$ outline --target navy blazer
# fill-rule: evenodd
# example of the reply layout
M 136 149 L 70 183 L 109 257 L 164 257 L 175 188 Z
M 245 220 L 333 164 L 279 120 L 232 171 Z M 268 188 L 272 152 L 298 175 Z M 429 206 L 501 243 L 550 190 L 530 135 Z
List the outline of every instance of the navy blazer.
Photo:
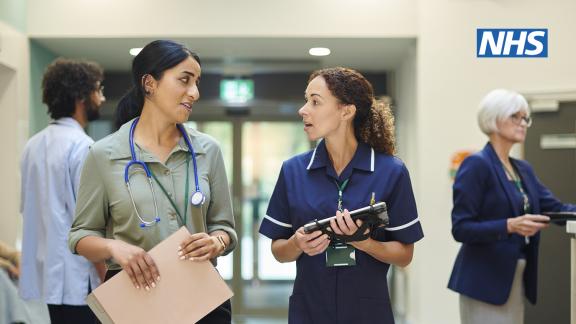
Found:
M 507 218 L 515 217 L 524 214 L 514 187 L 510 185 L 503 167 L 492 145 L 488 143 L 483 150 L 466 158 L 458 170 L 453 188 L 452 233 L 456 241 L 463 243 L 456 258 L 448 287 L 456 292 L 478 300 L 497 305 L 502 305 L 508 300 L 518 259 L 524 253 L 527 262 L 523 279 L 526 297 L 532 304 L 536 303 L 537 293 L 537 274 L 539 233 L 530 238 L 530 243 L 525 246 L 523 236 L 507 233 Z M 538 180 L 532 168 L 525 160 L 510 159 L 521 179 L 529 198 L 532 214 L 539 214 L 544 211 L 576 210 L 576 205 L 563 204 Z

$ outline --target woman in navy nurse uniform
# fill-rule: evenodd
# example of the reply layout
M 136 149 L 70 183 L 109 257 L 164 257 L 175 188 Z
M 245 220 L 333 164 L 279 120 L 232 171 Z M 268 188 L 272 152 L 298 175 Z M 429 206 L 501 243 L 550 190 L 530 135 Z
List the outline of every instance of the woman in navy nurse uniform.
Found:
M 394 156 L 394 128 L 392 115 L 388 106 L 374 99 L 372 85 L 359 73 L 350 69 L 337 67 L 316 71 L 311 74 L 305 93 L 306 104 L 298 111 L 304 122 L 304 130 L 312 141 L 321 140 L 313 151 L 298 155 L 284 162 L 265 217 L 262 222 L 259 232 L 272 239 L 272 252 L 279 262 L 296 262 L 297 272 L 289 307 L 289 323 L 371 323 L 394 323 L 389 297 L 386 277 L 390 264 L 405 267 L 411 262 L 414 243 L 423 237 L 408 172 L 402 161 Z M 332 266 L 330 240 L 319 231 L 308 234 L 303 233 L 303 225 L 316 219 L 322 219 L 336 215 L 338 220 L 330 225 L 336 234 L 352 235 L 361 223 L 353 223 L 348 211 L 369 205 L 373 196 L 376 201 L 387 202 L 390 221 L 389 227 L 375 229 L 366 240 L 353 242 L 345 246 L 356 265 Z
M 448 287 L 460 294 L 460 314 L 462 324 L 481 323 L 524 323 L 524 294 L 531 303 L 536 302 L 539 231 L 547 226 L 548 217 L 539 214 L 546 211 L 576 210 L 576 206 L 562 203 L 539 181 L 528 162 L 509 157 L 512 145 L 524 142 L 527 130 L 531 123 L 527 102 L 523 96 L 513 91 L 498 89 L 487 94 L 481 102 L 478 120 L 481 130 L 490 138 L 484 149 L 464 160 L 457 173 L 453 189 L 452 234 L 462 245 L 456 259 Z

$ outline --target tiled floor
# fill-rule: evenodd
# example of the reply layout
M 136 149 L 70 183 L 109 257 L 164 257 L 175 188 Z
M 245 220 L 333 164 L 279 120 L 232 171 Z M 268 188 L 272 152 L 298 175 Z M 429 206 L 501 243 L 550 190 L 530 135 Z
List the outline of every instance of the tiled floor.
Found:
M 264 282 L 259 284 L 254 284 L 246 283 L 244 286 L 244 298 L 247 308 L 257 309 L 266 308 L 287 308 L 288 304 L 288 299 L 292 292 L 293 282 L 286 282 L 268 283 Z

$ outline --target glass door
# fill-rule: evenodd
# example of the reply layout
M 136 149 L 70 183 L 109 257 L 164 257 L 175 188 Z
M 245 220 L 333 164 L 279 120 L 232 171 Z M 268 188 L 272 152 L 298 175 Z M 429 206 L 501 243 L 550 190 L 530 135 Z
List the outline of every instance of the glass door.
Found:
M 287 298 L 291 294 L 293 282 L 295 275 L 295 263 L 279 263 L 273 256 L 271 252 L 271 240 L 259 234 L 258 229 L 267 209 L 268 203 L 276 183 L 283 161 L 295 155 L 309 150 L 310 145 L 303 131 L 301 122 L 273 122 L 250 121 L 242 123 L 242 239 L 241 275 L 243 286 L 243 299 L 245 308 L 249 313 L 253 312 L 275 314 L 286 314 L 287 308 Z
M 311 145 L 304 134 L 301 121 L 259 121 L 238 117 L 230 117 L 224 121 L 205 121 L 189 122 L 198 130 L 212 136 L 219 142 L 223 152 L 225 164 L 233 198 L 237 234 L 240 242 L 235 251 L 228 256 L 219 258 L 217 269 L 234 291 L 233 303 L 234 315 L 278 317 L 287 318 L 288 297 L 291 293 L 295 271 L 295 263 L 280 263 L 274 259 L 270 249 L 271 241 L 258 233 L 260 222 L 266 213 L 267 205 L 273 190 L 283 161 L 295 155 L 309 150 Z
M 221 122 L 215 121 L 213 122 L 188 122 L 187 124 L 192 127 L 215 138 L 218 142 L 222 151 L 226 170 L 227 178 L 232 189 L 232 182 L 234 170 L 233 169 L 233 142 L 232 144 L 233 124 L 230 122 Z M 233 252 L 226 256 L 218 258 L 218 263 L 217 268 L 222 277 L 229 283 L 233 277 L 233 262 L 234 252 Z

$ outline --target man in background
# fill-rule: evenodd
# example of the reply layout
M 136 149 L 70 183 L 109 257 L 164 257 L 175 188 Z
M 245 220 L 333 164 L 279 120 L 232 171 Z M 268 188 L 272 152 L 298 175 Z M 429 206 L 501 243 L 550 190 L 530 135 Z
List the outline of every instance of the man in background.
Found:
M 92 121 L 99 117 L 99 108 L 105 100 L 102 90 L 103 71 L 99 65 L 93 62 L 58 59 L 49 65 L 43 77 L 42 86 L 42 100 L 47 106 L 52 122 L 44 129 L 32 137 L 26 144 L 21 162 L 22 181 L 21 208 L 24 224 L 21 269 L 19 288 L 21 297 L 26 300 L 42 300 L 47 304 L 52 324 L 83 323 L 93 323 L 95 318 L 85 302 L 86 295 L 98 285 L 103 277 L 105 269 L 103 264 L 95 265 L 80 256 L 72 255 L 67 246 L 68 233 L 74 217 L 77 189 L 84 160 L 93 141 L 85 132 L 84 128 Z

